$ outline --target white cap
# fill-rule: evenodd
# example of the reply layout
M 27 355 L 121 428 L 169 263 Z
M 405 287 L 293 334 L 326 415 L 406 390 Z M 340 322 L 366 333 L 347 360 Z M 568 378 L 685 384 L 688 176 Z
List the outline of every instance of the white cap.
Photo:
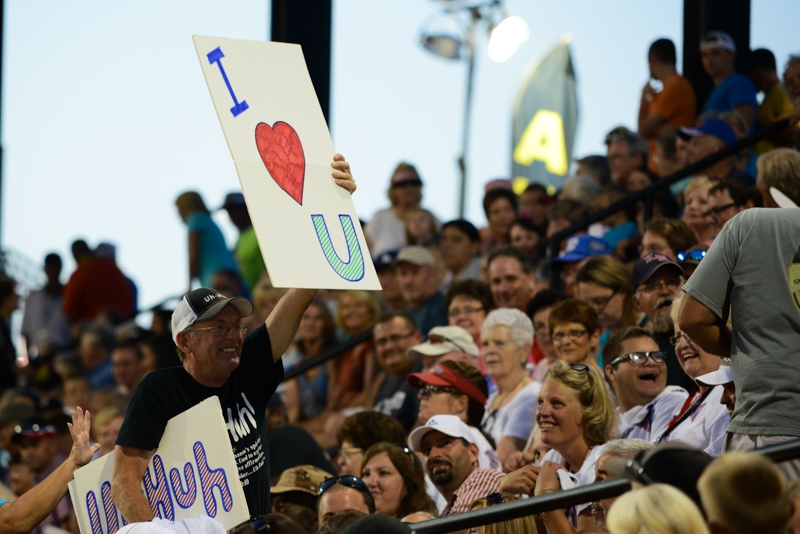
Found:
M 710 31 L 703 35 L 700 41 L 700 48 L 701 52 L 713 48 L 719 48 L 734 52 L 736 51 L 736 46 L 732 37 L 726 32 L 716 30 L 714 31 Z
M 718 370 L 699 376 L 694 380 L 702 387 L 710 387 L 727 384 L 734 381 L 730 365 L 730 358 L 722 358 L 720 366 Z
M 409 435 L 409 445 L 414 452 L 421 452 L 421 442 L 424 436 L 432 431 L 438 431 L 455 438 L 463 438 L 468 442 L 473 443 L 470 429 L 458 416 L 452 415 L 437 415 L 430 418 L 425 426 L 416 429 Z
M 441 356 L 455 351 L 467 354 L 474 357 L 478 356 L 478 347 L 474 342 L 471 335 L 465 330 L 458 326 L 438 326 L 430 329 L 428 341 L 410 348 L 407 354 L 408 358 L 418 358 L 422 356 Z

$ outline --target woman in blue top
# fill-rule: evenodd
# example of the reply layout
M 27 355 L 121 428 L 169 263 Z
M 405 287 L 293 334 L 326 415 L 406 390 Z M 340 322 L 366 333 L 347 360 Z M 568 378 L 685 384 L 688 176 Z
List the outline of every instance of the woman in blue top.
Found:
M 179 215 L 188 228 L 189 276 L 190 289 L 193 280 L 198 279 L 202 287 L 212 287 L 212 279 L 215 273 L 224 270 L 239 272 L 239 268 L 231 252 L 227 247 L 223 234 L 213 220 L 202 198 L 197 192 L 189 191 L 180 195 L 175 202 Z

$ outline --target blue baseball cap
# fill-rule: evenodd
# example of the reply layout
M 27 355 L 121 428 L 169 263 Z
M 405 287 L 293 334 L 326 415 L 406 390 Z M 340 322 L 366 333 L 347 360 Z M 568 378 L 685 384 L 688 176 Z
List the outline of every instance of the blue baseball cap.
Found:
M 567 263 L 581 261 L 592 256 L 609 255 L 613 252 L 606 242 L 601 239 L 585 234 L 584 235 L 574 236 L 569 239 L 565 249 L 558 257 L 555 261 Z
M 394 250 L 388 251 L 382 253 L 373 259 L 374 268 L 377 271 L 383 268 L 392 266 L 395 260 L 399 250 Z
M 732 127 L 726 121 L 719 119 L 711 118 L 704 121 L 698 128 L 693 128 L 681 127 L 678 132 L 685 141 L 692 137 L 699 137 L 707 135 L 711 135 L 719 139 L 727 146 L 733 145 L 736 141 L 736 135 Z

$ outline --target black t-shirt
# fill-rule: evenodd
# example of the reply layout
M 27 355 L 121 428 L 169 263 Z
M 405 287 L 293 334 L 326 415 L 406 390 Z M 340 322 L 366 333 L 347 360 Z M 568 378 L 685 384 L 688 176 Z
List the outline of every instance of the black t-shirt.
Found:
M 408 433 L 412 428 L 418 417 L 419 408 L 418 389 L 407 384 L 407 375 L 398 380 L 384 371 L 385 377 L 383 382 L 376 395 L 373 406 L 373 410 L 390 416 L 400 422 Z M 409 373 L 421 372 L 423 367 L 422 361 L 418 361 Z
M 265 417 L 267 403 L 284 376 L 282 360 L 273 363 L 270 342 L 266 326 L 262 325 L 244 339 L 240 364 L 221 388 L 205 387 L 195 381 L 183 367 L 173 367 L 149 373 L 140 383 L 134 393 L 116 442 L 117 445 L 147 450 L 154 450 L 159 444 L 168 420 L 212 396 L 219 398 L 231 445 L 251 516 L 267 514 L 269 510 L 270 485 L 269 456 Z

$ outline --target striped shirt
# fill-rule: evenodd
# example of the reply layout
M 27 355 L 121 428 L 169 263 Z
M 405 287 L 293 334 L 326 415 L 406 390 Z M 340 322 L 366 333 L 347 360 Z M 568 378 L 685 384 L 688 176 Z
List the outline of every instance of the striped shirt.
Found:
M 499 491 L 500 481 L 505 477 L 504 473 L 494 469 L 480 468 L 476 468 L 464 481 L 460 487 L 455 491 L 451 500 L 442 512 L 440 517 L 444 517 L 450 515 L 469 511 L 473 501 L 479 498 L 483 498 L 494 492 Z

